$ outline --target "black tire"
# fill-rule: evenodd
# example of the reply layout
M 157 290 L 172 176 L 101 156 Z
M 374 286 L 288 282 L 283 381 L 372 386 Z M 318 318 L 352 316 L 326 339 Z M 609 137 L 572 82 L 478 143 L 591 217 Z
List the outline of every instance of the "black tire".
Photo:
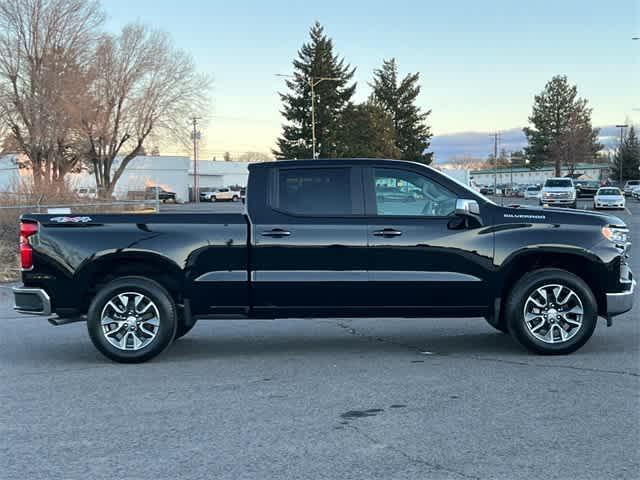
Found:
M 195 320 L 191 325 L 187 326 L 186 326 L 183 320 L 181 319 L 178 323 L 175 336 L 175 340 L 176 340 L 184 336 L 191 331 L 197 322 Z
M 128 276 L 113 280 L 102 288 L 93 299 L 90 305 L 87 316 L 87 326 L 90 337 L 95 347 L 104 355 L 114 361 L 122 363 L 139 363 L 147 361 L 162 353 L 172 342 L 176 334 L 177 326 L 176 308 L 173 300 L 165 288 L 158 283 L 148 278 L 135 276 Z M 106 338 L 101 325 L 101 315 L 107 303 L 117 295 L 126 292 L 141 293 L 154 302 L 158 310 L 159 326 L 156 334 L 148 344 L 137 350 L 123 350 L 111 344 Z
M 507 298 L 504 311 L 509 330 L 516 340 L 529 350 L 542 355 L 559 355 L 572 353 L 584 345 L 592 335 L 596 326 L 597 316 L 597 304 L 594 294 L 586 283 L 579 277 L 565 270 L 550 268 L 533 271 L 526 274 L 515 284 Z M 575 292 L 582 304 L 583 311 L 582 324 L 573 337 L 565 341 L 554 343 L 547 343 L 535 337 L 529 330 L 524 319 L 524 313 L 525 303 L 529 296 L 538 288 L 549 284 L 556 284 L 567 287 Z
M 237 196 L 233 196 L 232 199 L 233 202 L 237 202 L 239 199 L 239 197 Z

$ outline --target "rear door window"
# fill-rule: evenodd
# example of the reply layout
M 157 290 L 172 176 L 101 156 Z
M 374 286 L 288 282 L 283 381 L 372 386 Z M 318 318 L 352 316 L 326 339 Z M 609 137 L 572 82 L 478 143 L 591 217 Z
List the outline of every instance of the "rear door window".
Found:
M 286 168 L 278 169 L 270 197 L 271 206 L 281 211 L 298 215 L 327 216 L 340 216 L 353 214 L 351 167 L 337 167 L 335 168 Z

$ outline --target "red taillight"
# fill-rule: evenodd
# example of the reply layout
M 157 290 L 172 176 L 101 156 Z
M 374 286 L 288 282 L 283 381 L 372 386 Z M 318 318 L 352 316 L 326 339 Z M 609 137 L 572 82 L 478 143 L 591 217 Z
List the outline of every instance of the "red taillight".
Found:
M 20 256 L 22 269 L 31 269 L 33 265 L 32 248 L 29 242 L 28 238 L 38 232 L 38 225 L 34 223 L 21 222 L 20 227 Z

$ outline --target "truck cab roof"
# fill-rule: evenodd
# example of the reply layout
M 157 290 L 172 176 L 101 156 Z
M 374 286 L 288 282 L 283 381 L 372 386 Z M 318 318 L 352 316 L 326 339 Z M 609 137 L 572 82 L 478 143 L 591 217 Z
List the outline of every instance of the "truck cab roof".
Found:
M 249 169 L 281 167 L 307 166 L 311 165 L 318 166 L 359 164 L 392 166 L 411 165 L 418 165 L 425 166 L 424 164 L 404 160 L 369 158 L 324 158 L 322 159 L 303 159 L 281 160 L 270 162 L 263 162 L 250 164 Z

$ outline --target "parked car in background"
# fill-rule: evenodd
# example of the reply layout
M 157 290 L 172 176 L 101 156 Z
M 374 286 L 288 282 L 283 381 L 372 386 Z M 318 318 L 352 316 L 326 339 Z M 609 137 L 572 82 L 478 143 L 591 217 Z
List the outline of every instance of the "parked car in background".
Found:
M 640 180 L 629 180 L 625 183 L 624 188 L 624 195 L 628 196 L 631 195 L 631 191 L 633 187 L 635 187 L 640 186 Z
M 494 193 L 494 188 L 489 186 L 480 186 L 479 190 L 481 194 L 486 195 L 493 195 Z
M 88 198 L 93 199 L 97 198 L 97 190 L 94 188 L 87 188 L 81 187 L 83 188 L 79 188 L 75 189 L 75 193 L 77 197 L 82 198 Z
M 145 188 L 145 198 L 153 200 L 157 198 L 164 203 L 168 201 L 176 202 L 176 193 L 171 191 L 166 190 L 159 186 L 153 186 Z
M 524 197 L 525 199 L 530 198 L 539 198 L 541 190 L 541 186 L 539 185 L 529 185 L 531 186 L 527 186 L 524 190 Z
M 636 186 L 631 188 L 631 194 L 632 198 L 637 199 L 635 200 L 640 200 L 640 186 Z
M 600 187 L 600 182 L 593 180 L 574 180 L 574 184 L 576 189 L 576 193 L 578 197 L 590 197 L 595 195 Z
M 615 187 L 603 187 L 599 189 L 594 197 L 593 207 L 594 209 L 607 208 L 624 209 L 626 205 L 625 197 L 619 188 Z
M 207 194 L 212 192 L 216 190 L 215 188 L 206 187 L 202 187 L 198 189 L 200 202 L 201 201 L 207 201 L 206 196 Z
M 518 184 L 514 184 L 512 187 L 512 194 L 517 197 L 524 197 L 524 191 L 526 187 L 523 185 Z
M 200 197 L 205 201 L 213 202 L 226 201 L 231 201 L 235 202 L 241 200 L 241 191 L 233 190 L 229 188 L 220 188 L 213 191 L 205 193 L 205 195 Z
M 577 199 L 576 190 L 572 179 L 563 177 L 561 178 L 548 178 L 541 190 L 540 205 L 545 206 L 568 206 L 575 209 L 577 205 Z

